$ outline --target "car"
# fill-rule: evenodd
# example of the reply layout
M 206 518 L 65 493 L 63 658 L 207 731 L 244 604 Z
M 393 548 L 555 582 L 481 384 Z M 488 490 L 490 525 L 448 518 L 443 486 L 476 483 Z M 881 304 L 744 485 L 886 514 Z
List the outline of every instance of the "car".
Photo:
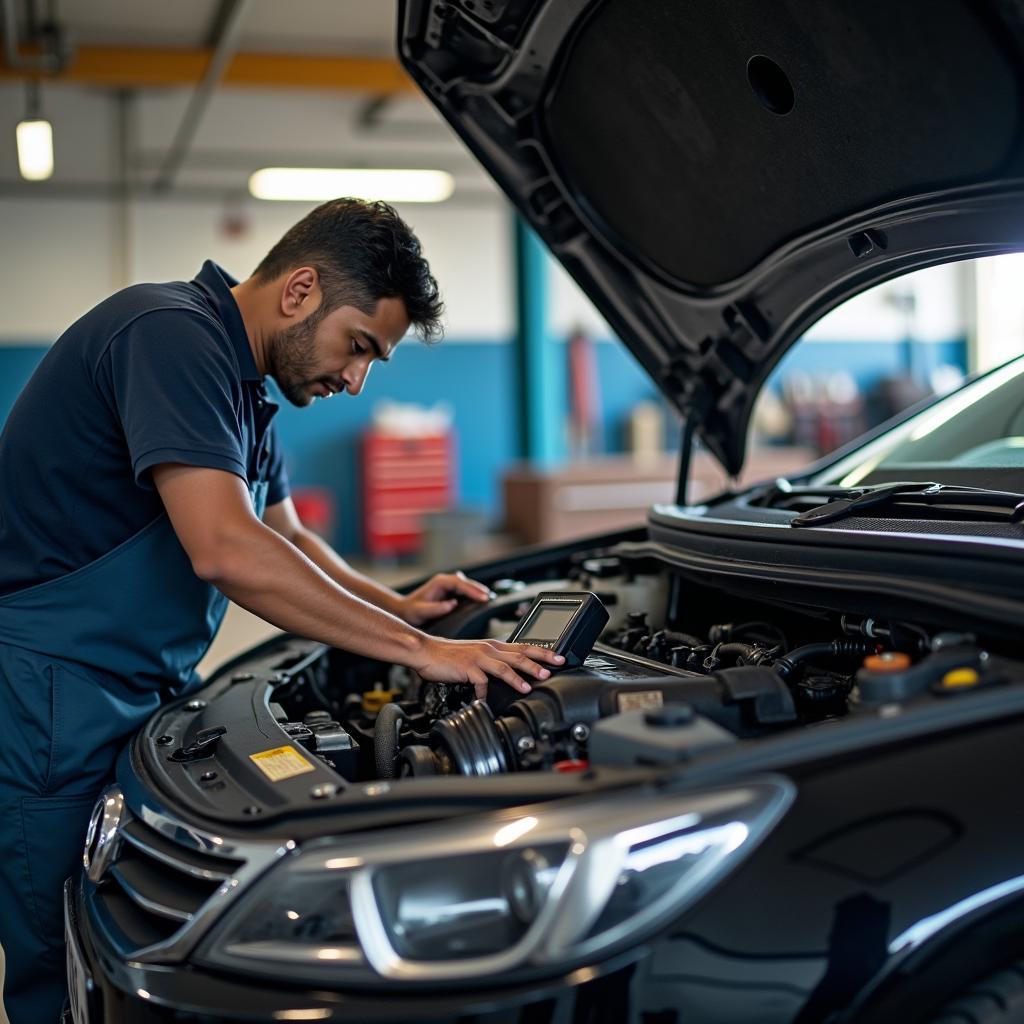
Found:
M 656 506 L 635 529 L 525 551 L 471 569 L 496 595 L 487 605 L 462 605 L 431 628 L 443 637 L 531 637 L 566 645 L 578 661 L 523 696 L 495 683 L 483 702 L 462 686 L 425 684 L 412 673 L 288 634 L 225 664 L 199 690 L 161 708 L 125 750 L 89 824 L 82 874 L 65 887 L 71 1017 L 76 1023 L 173 1021 L 756 1022 L 1017 1021 L 1024 1001 L 1024 827 L 1019 789 L 1024 763 L 1024 360 L 1017 359 L 905 414 L 796 475 L 688 503 L 688 457 L 698 441 L 733 475 L 742 467 L 753 403 L 779 360 L 809 327 L 846 299 L 911 270 L 1024 248 L 1021 11 L 1013 4 L 964 0 L 753 3 L 749 0 L 406 0 L 399 7 L 399 52 L 408 71 L 656 382 L 683 422 L 678 501 Z

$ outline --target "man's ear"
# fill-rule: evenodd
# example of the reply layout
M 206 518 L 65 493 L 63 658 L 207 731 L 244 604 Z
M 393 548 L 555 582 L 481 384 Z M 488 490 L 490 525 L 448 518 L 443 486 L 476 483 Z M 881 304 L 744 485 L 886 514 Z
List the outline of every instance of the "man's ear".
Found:
M 318 307 L 322 298 L 317 269 L 305 265 L 290 272 L 283 282 L 280 301 L 280 311 L 285 317 L 302 319 Z

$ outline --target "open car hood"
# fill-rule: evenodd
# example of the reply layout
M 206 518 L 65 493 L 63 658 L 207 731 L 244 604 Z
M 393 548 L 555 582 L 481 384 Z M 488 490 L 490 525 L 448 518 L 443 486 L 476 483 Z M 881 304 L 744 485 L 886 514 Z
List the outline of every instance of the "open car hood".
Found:
M 788 348 L 822 314 L 857 291 L 916 267 L 1024 248 L 1024 144 L 1021 133 L 1024 4 L 1012 0 L 637 0 L 400 0 L 400 57 L 410 73 L 725 468 L 735 475 L 744 460 L 748 422 L 759 388 Z

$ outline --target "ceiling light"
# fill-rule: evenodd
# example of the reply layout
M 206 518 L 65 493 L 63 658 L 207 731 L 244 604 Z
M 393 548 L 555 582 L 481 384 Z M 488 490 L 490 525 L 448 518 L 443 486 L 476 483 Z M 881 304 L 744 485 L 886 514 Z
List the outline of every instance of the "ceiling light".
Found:
M 20 174 L 25 180 L 38 181 L 50 178 L 54 169 L 52 131 L 51 122 L 44 120 L 23 120 L 17 124 L 16 130 L 18 161 Z
M 324 201 L 342 196 L 402 203 L 422 203 L 441 202 L 449 198 L 454 190 L 454 178 L 447 172 L 438 170 L 410 169 L 347 169 L 270 167 L 255 171 L 249 178 L 249 192 L 257 199 L 293 201 Z
M 38 82 L 31 80 L 26 85 L 26 115 L 16 126 L 16 136 L 19 170 L 22 177 L 27 180 L 34 181 L 44 180 L 51 177 L 54 167 L 52 129 L 50 122 L 40 117 L 40 91 Z

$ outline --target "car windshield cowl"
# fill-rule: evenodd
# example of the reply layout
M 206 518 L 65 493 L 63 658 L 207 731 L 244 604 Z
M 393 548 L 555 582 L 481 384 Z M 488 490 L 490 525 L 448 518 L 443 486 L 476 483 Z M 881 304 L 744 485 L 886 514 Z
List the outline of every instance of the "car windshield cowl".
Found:
M 899 481 L 868 487 L 795 487 L 778 480 L 758 503 L 769 507 L 792 506 L 794 502 L 806 503 L 810 498 L 828 498 L 824 503 L 800 513 L 791 522 L 791 526 L 800 528 L 824 525 L 849 516 L 877 513 L 883 511 L 888 515 L 901 511 L 917 517 L 933 517 L 1018 523 L 1024 520 L 1024 493 L 977 487 L 944 484 L 933 481 Z

